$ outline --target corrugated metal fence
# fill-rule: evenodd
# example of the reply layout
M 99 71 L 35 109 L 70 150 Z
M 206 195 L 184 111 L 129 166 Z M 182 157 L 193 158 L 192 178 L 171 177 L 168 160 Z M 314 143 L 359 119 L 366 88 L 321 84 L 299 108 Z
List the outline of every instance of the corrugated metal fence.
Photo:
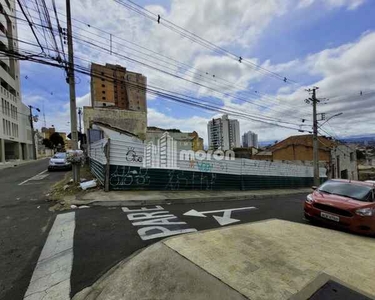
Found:
M 130 141 L 108 140 L 104 139 L 90 145 L 90 152 L 91 170 L 102 184 L 106 184 L 107 190 L 125 190 L 138 189 L 161 190 L 243 190 L 273 188 L 307 187 L 313 185 L 313 167 L 296 165 L 264 161 L 244 159 L 227 160 L 222 156 L 223 160 L 203 159 L 206 154 L 202 151 L 199 155 L 192 152 L 178 153 L 166 155 L 154 146 Z M 325 169 L 321 167 L 320 174 L 323 181 L 326 176 Z M 108 152 L 109 160 L 105 157 Z

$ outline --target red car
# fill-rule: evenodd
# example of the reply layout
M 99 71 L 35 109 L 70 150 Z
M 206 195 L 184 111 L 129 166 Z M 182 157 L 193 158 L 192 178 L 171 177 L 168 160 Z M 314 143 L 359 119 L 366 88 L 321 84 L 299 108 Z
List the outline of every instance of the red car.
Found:
M 304 205 L 304 213 L 306 219 L 320 221 L 334 225 L 353 232 L 369 235 L 375 235 L 375 202 L 374 190 L 375 186 L 373 183 L 345 180 L 338 180 L 336 179 L 327 181 L 318 188 L 315 188 L 314 192 L 308 195 Z

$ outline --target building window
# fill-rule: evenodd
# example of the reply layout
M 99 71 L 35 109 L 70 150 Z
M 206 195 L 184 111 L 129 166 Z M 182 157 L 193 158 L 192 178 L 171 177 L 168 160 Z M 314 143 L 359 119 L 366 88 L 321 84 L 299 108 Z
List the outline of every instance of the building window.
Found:
M 105 84 L 102 84 L 103 89 L 105 86 Z
M 350 161 L 353 162 L 354 160 L 354 152 L 351 152 L 350 155 Z
M 102 94 L 105 94 L 105 91 L 102 91 Z
M 102 100 L 106 100 L 106 97 L 102 97 Z

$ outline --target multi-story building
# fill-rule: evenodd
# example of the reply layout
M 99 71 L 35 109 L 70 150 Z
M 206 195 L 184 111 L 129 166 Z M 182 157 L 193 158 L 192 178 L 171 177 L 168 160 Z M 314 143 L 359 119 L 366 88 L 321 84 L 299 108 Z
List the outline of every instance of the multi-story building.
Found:
M 203 139 L 199 137 L 198 133 L 194 131 L 192 132 L 182 132 L 177 129 L 164 129 L 156 127 L 148 127 L 146 135 L 146 142 L 152 142 L 155 146 L 162 137 L 165 132 L 168 132 L 169 136 L 173 138 L 176 143 L 177 149 L 178 151 L 183 150 L 192 150 L 194 151 L 203 150 Z
M 105 66 L 93 63 L 91 66 L 91 101 L 92 107 L 100 107 L 115 106 L 116 108 L 143 112 L 147 111 L 146 94 L 147 78 L 141 74 L 129 71 L 125 68 L 119 65 L 106 64 Z
M 144 167 L 167 168 L 177 168 L 178 152 L 177 147 L 177 143 L 174 139 L 169 133 L 168 131 L 165 131 L 157 141 L 157 145 L 150 141 L 147 143 L 144 149 Z
M 244 133 L 242 137 L 242 139 L 243 147 L 248 148 L 246 147 L 251 147 L 258 148 L 258 135 L 255 133 L 251 131 L 247 131 L 249 132 Z
M 44 139 L 49 139 L 52 134 L 56 132 L 55 128 L 53 127 L 48 128 L 44 127 L 41 128 L 42 135 Z
M 1 98 L 0 121 L 0 163 L 10 160 L 24 160 L 32 158 L 32 136 L 29 117 L 29 108 L 21 102 L 20 83 L 20 70 L 19 61 L 11 57 L 3 56 L 0 59 L 0 94 Z M 16 16 L 16 5 L 14 0 L 0 0 L 0 48 L 3 50 L 18 51 Z
M 209 121 L 208 126 L 208 138 L 209 148 L 212 149 L 229 150 L 241 146 L 240 137 L 240 129 L 238 120 L 228 118 L 228 115 L 223 115 L 222 118 L 213 119 Z

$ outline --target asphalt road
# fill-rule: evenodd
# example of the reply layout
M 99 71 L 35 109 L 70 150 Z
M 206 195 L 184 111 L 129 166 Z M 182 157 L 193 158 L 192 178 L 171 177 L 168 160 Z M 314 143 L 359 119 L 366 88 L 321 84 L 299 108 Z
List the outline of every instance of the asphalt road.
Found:
M 68 224 L 66 220 L 73 216 L 74 224 L 72 228 L 71 241 L 65 241 L 73 246 L 68 292 L 72 296 L 86 287 L 91 285 L 106 272 L 120 261 L 137 251 L 166 237 L 186 232 L 198 231 L 273 218 L 277 218 L 297 222 L 305 222 L 303 218 L 303 204 L 306 194 L 267 199 L 204 203 L 155 206 L 146 206 L 142 212 L 136 207 L 93 207 L 69 211 L 58 214 L 64 226 Z M 24 182 L 47 168 L 47 161 L 39 161 L 34 163 L 0 171 L 0 242 L 0 299 L 23 299 L 28 287 L 44 246 L 48 243 L 52 231 L 59 231 L 57 214 L 48 211 L 49 205 L 45 200 L 49 187 L 64 176 L 64 172 L 43 173 L 26 182 Z M 51 276 L 45 276 L 47 281 Z
M 49 230 L 55 218 L 55 214 L 48 211 L 49 205 L 45 200 L 49 189 L 53 184 L 63 178 L 64 172 L 43 173 L 36 177 L 34 176 L 46 170 L 48 165 L 48 160 L 45 159 L 20 165 L 16 167 L 4 169 L 0 170 L 0 299 L 22 299 L 28 285 L 37 260 L 39 256 Z M 33 180 L 28 180 L 33 177 Z
M 230 218 L 238 220 L 233 225 L 275 218 L 297 222 L 306 223 L 303 217 L 303 205 L 306 195 L 301 195 L 285 196 L 278 198 L 241 201 L 218 202 L 172 205 L 163 205 L 157 211 L 155 206 L 146 206 L 146 213 L 159 212 L 153 215 L 134 215 L 134 212 L 124 212 L 122 207 L 111 208 L 99 207 L 76 210 L 75 215 L 76 224 L 74 236 L 74 255 L 71 279 L 71 292 L 72 296 L 86 287 L 91 285 L 113 266 L 136 251 L 161 240 L 164 237 L 157 237 L 161 230 L 146 230 L 147 235 L 141 235 L 148 240 L 143 240 L 139 233 L 144 233 L 144 228 L 155 226 L 160 226 L 169 229 L 164 232 L 166 238 L 169 234 L 192 230 L 198 231 L 221 227 L 219 223 L 213 216 L 223 216 L 224 212 L 205 213 L 206 217 L 191 216 L 183 215 L 187 212 L 194 210 L 201 212 L 240 208 L 244 210 L 233 211 Z M 130 210 L 139 209 L 135 207 L 129 207 Z M 128 220 L 136 217 L 141 219 L 135 220 Z M 165 224 L 170 221 L 170 225 Z M 248 207 L 256 207 L 254 209 Z

